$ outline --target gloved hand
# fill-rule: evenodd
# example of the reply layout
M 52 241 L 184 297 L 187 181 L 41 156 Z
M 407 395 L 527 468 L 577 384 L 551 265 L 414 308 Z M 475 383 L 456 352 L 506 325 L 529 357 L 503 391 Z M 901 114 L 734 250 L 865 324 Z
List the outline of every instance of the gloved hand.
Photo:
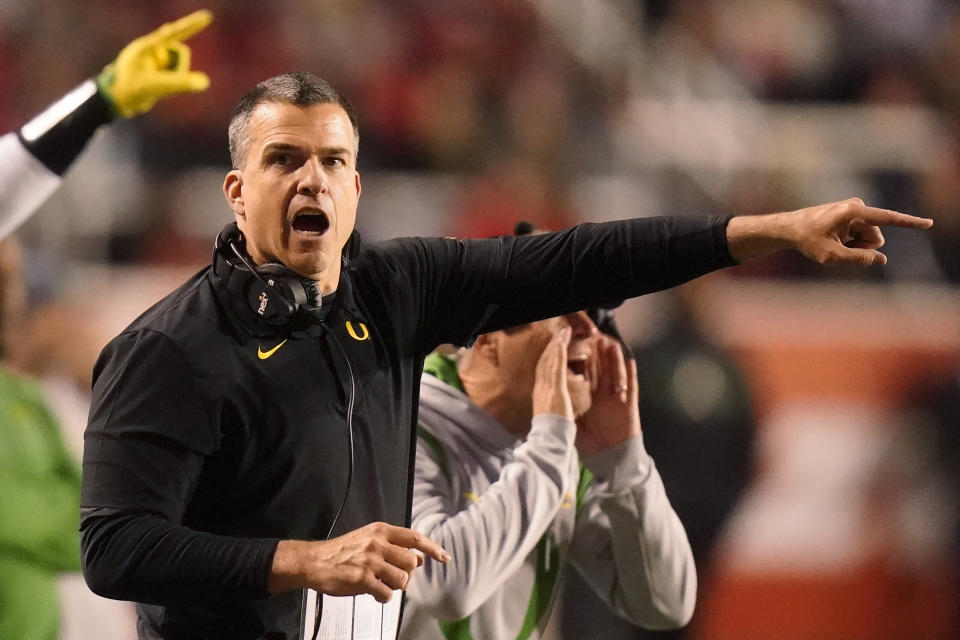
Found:
M 110 104 L 114 113 L 126 119 L 150 110 L 159 99 L 180 93 L 204 91 L 210 85 L 209 77 L 201 71 L 190 71 L 191 51 L 183 41 L 208 26 L 212 19 L 212 13 L 207 10 L 199 10 L 176 21 L 164 24 L 153 32 L 135 39 L 124 48 L 113 62 L 106 66 L 96 79 L 99 92 Z

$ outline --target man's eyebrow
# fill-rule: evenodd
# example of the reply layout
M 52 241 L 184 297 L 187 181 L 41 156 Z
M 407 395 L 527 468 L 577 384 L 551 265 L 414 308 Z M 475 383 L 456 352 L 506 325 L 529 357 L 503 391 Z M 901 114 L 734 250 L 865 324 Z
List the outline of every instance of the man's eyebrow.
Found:
M 327 156 L 352 156 L 352 150 L 348 148 L 342 147 L 328 147 L 323 149 L 324 155 Z
M 262 155 L 267 155 L 271 153 L 285 151 L 303 151 L 299 146 L 290 143 L 278 142 L 270 142 L 262 149 Z
M 286 151 L 295 151 L 302 152 L 305 150 L 300 146 L 295 144 L 283 142 L 272 142 L 263 147 L 262 156 L 265 156 L 271 153 Z M 344 147 L 326 147 L 321 150 L 322 156 L 344 156 L 351 157 L 353 153 L 351 149 Z

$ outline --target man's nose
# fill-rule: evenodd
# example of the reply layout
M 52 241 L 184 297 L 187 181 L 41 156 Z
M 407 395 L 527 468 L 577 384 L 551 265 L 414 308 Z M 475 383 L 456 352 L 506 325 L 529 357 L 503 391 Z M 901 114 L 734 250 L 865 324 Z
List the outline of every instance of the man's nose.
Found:
M 564 318 L 571 328 L 571 339 L 581 339 L 590 337 L 598 333 L 598 330 L 585 311 L 581 311 L 574 313 L 565 315 Z
M 326 191 L 328 186 L 327 176 L 321 163 L 318 158 L 311 158 L 304 163 L 300 169 L 300 175 L 298 185 L 298 193 L 302 195 L 315 196 Z

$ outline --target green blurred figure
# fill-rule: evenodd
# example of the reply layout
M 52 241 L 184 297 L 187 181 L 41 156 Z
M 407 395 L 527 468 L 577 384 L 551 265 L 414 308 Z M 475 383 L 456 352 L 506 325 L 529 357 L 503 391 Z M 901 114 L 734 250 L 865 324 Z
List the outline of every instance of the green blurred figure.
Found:
M 67 449 L 58 424 L 45 401 L 40 386 L 6 367 L 0 358 L 0 640 L 56 640 L 60 624 L 59 599 L 56 584 L 60 572 L 80 572 L 79 523 L 80 468 Z M 118 117 L 129 118 L 149 110 L 161 98 L 180 93 L 202 91 L 210 84 L 205 74 L 190 69 L 190 50 L 182 41 L 206 27 L 212 19 L 210 12 L 202 9 L 132 41 L 96 78 L 88 80 L 15 133 L 0 138 L 0 239 L 7 235 L 30 216 L 60 184 L 63 172 L 72 164 L 96 129 Z M 12 240 L 0 241 L 0 346 L 7 353 L 13 322 L 24 319 L 19 249 Z
M 68 452 L 57 423 L 47 406 L 38 385 L 0 366 L 0 523 L 0 638 L 23 640 L 53 640 L 58 636 L 59 612 L 56 579 L 60 572 L 79 571 L 79 511 L 80 467 Z M 13 241 L 0 242 L 0 337 L 3 345 L 8 344 L 10 321 L 19 315 L 22 297 L 19 275 L 19 249 Z

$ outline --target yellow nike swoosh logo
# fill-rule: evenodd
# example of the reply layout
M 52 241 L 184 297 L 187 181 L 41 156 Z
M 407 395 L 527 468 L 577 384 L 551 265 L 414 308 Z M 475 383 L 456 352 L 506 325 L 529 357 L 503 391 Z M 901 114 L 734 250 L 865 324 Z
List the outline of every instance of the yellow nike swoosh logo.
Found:
M 270 357 L 282 346 L 287 342 L 286 338 L 285 340 L 278 344 L 272 348 L 265 352 L 258 346 L 258 355 L 259 359 L 264 360 Z

